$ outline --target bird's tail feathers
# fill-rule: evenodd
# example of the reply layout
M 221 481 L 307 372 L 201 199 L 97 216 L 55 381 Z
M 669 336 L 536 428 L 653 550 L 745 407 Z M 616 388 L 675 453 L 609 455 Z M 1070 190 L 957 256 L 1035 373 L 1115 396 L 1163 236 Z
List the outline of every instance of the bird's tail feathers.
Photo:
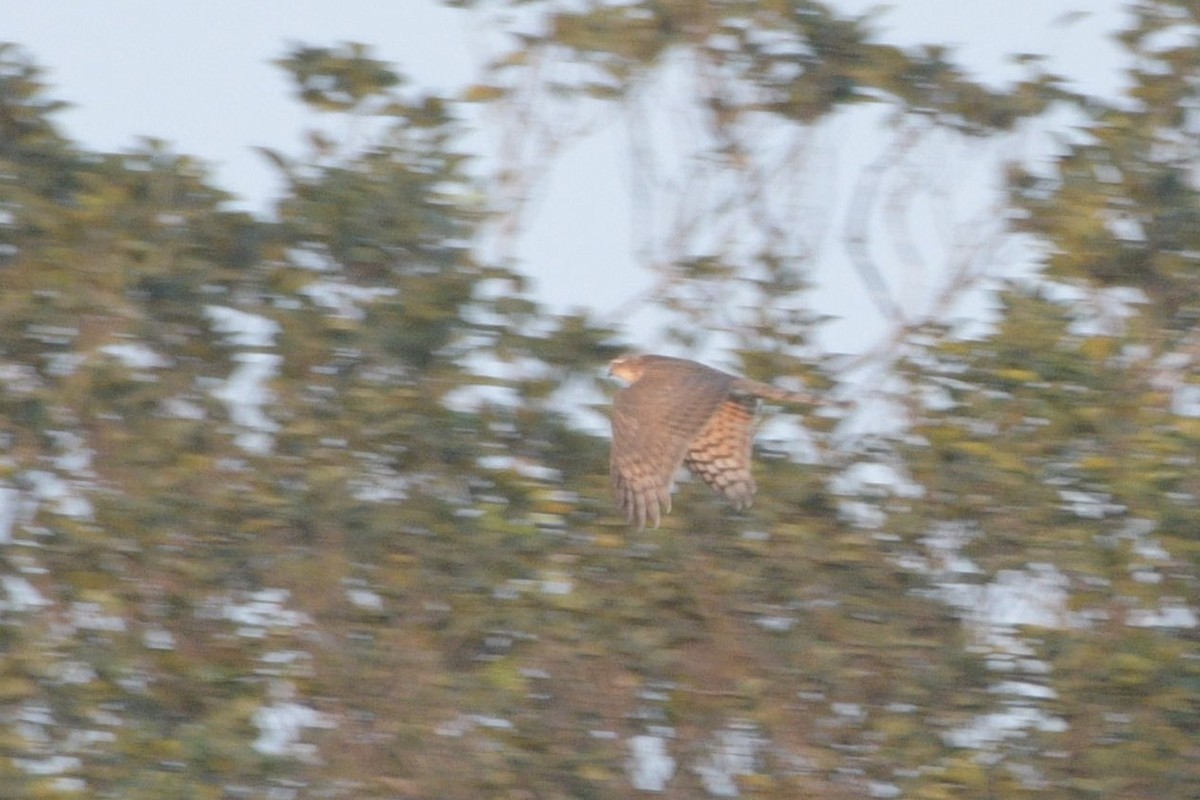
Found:
M 822 404 L 822 400 L 810 392 L 795 392 L 779 388 L 769 384 L 745 378 L 739 378 L 732 384 L 731 389 L 736 393 L 753 395 L 763 399 L 785 403 L 817 405 Z

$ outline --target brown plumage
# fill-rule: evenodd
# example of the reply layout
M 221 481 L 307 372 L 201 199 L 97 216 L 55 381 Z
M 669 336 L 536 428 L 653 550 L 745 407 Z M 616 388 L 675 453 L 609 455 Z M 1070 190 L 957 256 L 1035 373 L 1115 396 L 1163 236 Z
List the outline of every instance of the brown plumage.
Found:
M 660 525 L 662 513 L 671 511 L 671 491 L 675 474 L 681 464 L 740 509 L 750 506 L 756 487 L 751 471 L 752 442 L 759 398 L 789 403 L 814 403 L 812 395 L 788 391 L 721 371 L 690 360 L 654 355 L 621 356 L 610 364 L 610 374 L 630 383 L 615 395 L 610 473 L 617 506 L 630 523 Z

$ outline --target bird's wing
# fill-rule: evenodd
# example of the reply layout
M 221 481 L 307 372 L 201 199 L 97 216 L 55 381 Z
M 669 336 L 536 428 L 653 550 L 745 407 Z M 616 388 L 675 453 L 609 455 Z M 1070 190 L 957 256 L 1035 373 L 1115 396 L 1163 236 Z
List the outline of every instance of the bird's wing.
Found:
M 649 522 L 656 527 L 660 524 L 661 514 L 671 508 L 670 492 L 676 473 L 693 441 L 727 397 L 730 378 L 719 371 L 700 369 L 648 370 L 640 379 L 616 394 L 613 416 L 613 441 L 610 462 L 610 473 L 617 506 L 630 522 L 636 522 L 640 529 Z
M 685 457 L 687 467 L 710 487 L 727 498 L 736 507 L 740 509 L 750 507 L 756 488 L 751 469 L 753 439 L 758 403 L 755 397 L 732 395 L 722 404 L 690 446 Z

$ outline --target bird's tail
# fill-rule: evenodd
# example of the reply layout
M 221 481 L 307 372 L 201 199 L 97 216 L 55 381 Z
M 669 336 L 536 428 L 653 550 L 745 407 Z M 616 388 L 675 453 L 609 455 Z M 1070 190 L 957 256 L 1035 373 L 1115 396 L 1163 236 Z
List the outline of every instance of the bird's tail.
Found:
M 819 405 L 823 402 L 814 394 L 807 392 L 796 392 L 782 389 L 769 384 L 745 378 L 739 378 L 730 386 L 734 393 L 753 395 L 768 400 L 792 404 L 800 404 Z

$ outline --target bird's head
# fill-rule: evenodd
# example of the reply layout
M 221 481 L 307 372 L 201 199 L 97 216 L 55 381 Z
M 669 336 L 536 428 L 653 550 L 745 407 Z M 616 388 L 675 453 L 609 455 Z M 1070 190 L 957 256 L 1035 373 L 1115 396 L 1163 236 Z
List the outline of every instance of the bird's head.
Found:
M 608 371 L 609 375 L 630 383 L 637 381 L 641 377 L 644 367 L 644 357 L 640 355 L 628 354 L 619 357 L 610 362 Z

